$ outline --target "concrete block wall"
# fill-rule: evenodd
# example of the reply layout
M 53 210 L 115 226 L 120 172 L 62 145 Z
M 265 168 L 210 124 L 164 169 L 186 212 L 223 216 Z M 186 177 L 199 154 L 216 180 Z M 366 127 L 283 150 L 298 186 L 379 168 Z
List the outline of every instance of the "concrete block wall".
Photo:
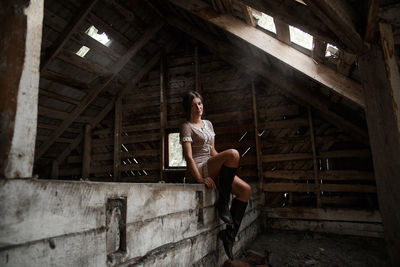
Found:
M 220 266 L 226 259 L 222 244 L 216 237 L 222 226 L 214 208 L 216 193 L 199 184 L 132 184 L 14 179 L 0 181 L 0 266 L 193 266 Z M 256 237 L 261 230 L 261 215 L 260 194 L 254 183 L 252 196 L 243 221 L 234 250 L 237 252 Z

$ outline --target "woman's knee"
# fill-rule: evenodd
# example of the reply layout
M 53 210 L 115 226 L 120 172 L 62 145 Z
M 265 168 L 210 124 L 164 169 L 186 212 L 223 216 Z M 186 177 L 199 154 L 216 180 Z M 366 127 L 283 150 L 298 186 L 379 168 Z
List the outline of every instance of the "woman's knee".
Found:
M 246 182 L 243 186 L 242 192 L 243 190 L 243 195 L 246 196 L 247 200 L 250 196 L 251 194 L 251 186 L 248 184 Z
M 234 163 L 239 163 L 240 157 L 240 156 L 239 152 L 235 149 L 230 149 L 228 150 L 227 150 L 229 157 L 229 161 L 236 162 Z

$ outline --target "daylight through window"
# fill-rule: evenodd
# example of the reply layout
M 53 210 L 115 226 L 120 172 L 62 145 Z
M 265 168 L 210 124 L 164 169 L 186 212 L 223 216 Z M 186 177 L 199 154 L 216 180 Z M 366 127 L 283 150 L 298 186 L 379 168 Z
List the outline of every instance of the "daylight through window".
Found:
M 170 133 L 168 136 L 168 166 L 171 167 L 186 167 L 186 162 L 183 156 L 182 146 L 181 145 L 179 139 L 179 133 Z

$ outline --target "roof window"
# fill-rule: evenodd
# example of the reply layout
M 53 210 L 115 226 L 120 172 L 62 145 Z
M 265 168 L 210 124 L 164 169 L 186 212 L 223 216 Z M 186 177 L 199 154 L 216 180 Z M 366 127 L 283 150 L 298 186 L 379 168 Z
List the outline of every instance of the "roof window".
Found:
M 339 49 L 335 46 L 332 45 L 328 43 L 327 46 L 325 54 L 325 57 L 331 57 L 338 58 L 339 53 Z
M 90 50 L 91 49 L 85 46 L 83 46 L 76 52 L 76 56 L 77 55 L 83 58 Z
M 257 25 L 264 29 L 274 33 L 276 34 L 276 30 L 274 22 L 272 17 L 261 12 L 253 9 L 252 12 L 253 16 L 257 21 Z
M 102 44 L 108 47 L 110 45 L 111 41 L 108 36 L 105 32 L 102 32 L 100 35 L 98 29 L 92 25 L 86 30 L 86 34 L 88 35 Z
M 290 35 L 291 42 L 292 42 L 305 48 L 311 51 L 313 42 L 313 37 L 309 34 L 304 32 L 297 28 L 289 25 Z

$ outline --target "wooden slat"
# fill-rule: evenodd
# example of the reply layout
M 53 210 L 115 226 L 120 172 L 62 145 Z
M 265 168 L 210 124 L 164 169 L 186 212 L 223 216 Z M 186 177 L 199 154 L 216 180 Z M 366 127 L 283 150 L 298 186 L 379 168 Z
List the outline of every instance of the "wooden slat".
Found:
M 267 154 L 263 155 L 263 163 L 276 162 L 288 161 L 297 160 L 307 160 L 312 159 L 312 154 L 310 153 L 289 153 L 287 154 Z
M 252 103 L 253 108 L 254 128 L 254 136 L 256 144 L 256 151 L 257 167 L 257 171 L 260 189 L 264 188 L 263 187 L 263 180 L 262 159 L 261 142 L 259 134 L 258 119 L 259 121 L 257 110 L 256 91 L 253 79 L 251 83 Z
M 276 30 L 277 38 L 281 41 L 289 45 L 291 44 L 289 28 L 289 25 L 280 20 L 276 18 L 274 18 L 274 22 Z
M 122 97 L 118 97 L 115 102 L 114 119 L 114 139 L 113 156 L 114 154 L 113 161 L 114 161 L 113 168 L 113 180 L 114 182 L 119 180 L 120 176 L 121 156 L 121 148 L 122 140 L 121 136 L 122 114 Z
M 256 27 L 256 23 L 252 14 L 252 11 L 250 7 L 240 2 L 239 1 L 239 5 L 245 18 L 247 24 L 251 26 Z
M 222 14 L 218 15 L 210 9 L 206 3 L 200 1 L 192 2 L 184 0 L 169 0 L 174 4 L 198 16 L 206 21 L 219 27 L 259 49 L 265 53 L 284 63 L 337 93 L 345 97 L 363 107 L 365 107 L 364 100 L 360 84 L 336 72 L 324 65 L 320 64 L 316 65 L 312 59 L 299 51 L 287 45 L 263 32 L 256 29 L 229 15 Z
M 75 88 L 79 90 L 85 90 L 89 89 L 89 85 L 80 81 L 77 80 L 71 77 L 65 77 L 65 76 L 58 73 L 47 70 L 43 72 L 41 72 L 41 78 L 44 78 L 51 81 L 59 83 L 59 84 L 68 86 L 72 88 Z
M 54 43 L 52 47 L 50 52 L 46 55 L 45 59 L 41 61 L 41 65 L 40 67 L 41 73 L 45 69 L 51 61 L 59 52 L 63 47 L 77 28 L 86 17 L 98 0 L 90 0 L 83 3 L 75 17 L 67 25 L 67 26 Z
M 107 68 L 104 67 L 98 64 L 94 63 L 89 60 L 85 58 L 83 58 L 70 51 L 65 50 L 61 50 L 58 55 L 58 58 L 64 61 L 84 70 L 90 72 L 99 76 L 105 75 L 109 73 L 107 69 Z
M 361 210 L 339 209 L 329 209 L 294 207 L 295 208 L 287 207 L 284 208 L 265 208 L 265 211 L 268 218 L 298 219 L 309 220 L 316 220 L 339 221 L 360 222 L 381 223 L 382 219 L 379 210 Z
M 324 58 L 325 56 L 327 45 L 327 43 L 320 40 L 316 38 L 313 38 L 313 42 L 312 57 L 315 60 L 319 63 L 323 63 Z
M 169 160 L 169 155 L 166 159 L 166 144 L 165 140 L 166 136 L 167 118 L 167 104 L 166 93 L 168 81 L 168 65 L 165 52 L 163 52 L 160 64 L 160 114 L 159 112 L 160 118 L 160 156 L 160 178 L 163 182 L 164 178 L 164 171 L 166 163 L 166 160 Z
M 370 158 L 371 156 L 371 154 L 369 150 L 367 149 L 363 150 L 348 150 L 336 151 L 332 151 L 320 152 L 318 157 L 321 158 Z
M 339 57 L 337 65 L 337 71 L 346 76 L 349 76 L 352 67 L 356 59 L 356 55 L 355 54 L 351 54 L 341 50 L 339 50 Z
M 315 184 L 299 183 L 264 183 L 263 189 L 267 192 L 315 192 L 316 188 Z M 376 186 L 366 185 L 342 184 L 320 184 L 320 190 L 324 192 L 350 192 L 371 193 L 376 193 Z
M 86 108 L 98 95 L 113 79 L 118 73 L 133 56 L 155 35 L 162 26 L 162 23 L 157 22 L 152 25 L 140 39 L 122 56 L 120 60 L 115 63 L 111 69 L 111 75 L 108 76 L 107 79 L 91 89 L 82 101 L 80 105 L 75 108 L 72 112 L 69 117 L 62 122 L 58 129 L 53 132 L 46 142 L 39 147 L 37 151 L 36 158 L 39 159 L 47 150 L 62 133 Z
M 92 135 L 91 126 L 90 124 L 86 124 L 85 126 L 84 139 L 83 153 L 82 168 L 82 178 L 85 179 L 89 177 L 91 160 L 91 140 Z
M 314 130 L 312 116 L 311 109 L 309 106 L 307 109 L 309 123 L 310 131 L 310 135 L 312 148 L 313 168 L 314 181 L 315 187 L 315 191 L 317 198 L 317 207 L 321 208 L 322 204 L 321 202 L 320 183 L 319 174 L 318 170 L 317 157 L 316 147 L 315 143 Z
M 334 170 L 330 171 L 321 171 L 318 176 L 323 180 L 341 181 L 350 180 L 365 180 L 374 181 L 374 177 L 373 173 L 369 172 L 360 171 L 342 170 Z M 302 180 L 312 180 L 313 175 L 313 171 L 299 170 L 276 170 L 272 171 L 268 171 L 264 172 L 264 177 L 268 179 L 268 178 L 279 179 Z

